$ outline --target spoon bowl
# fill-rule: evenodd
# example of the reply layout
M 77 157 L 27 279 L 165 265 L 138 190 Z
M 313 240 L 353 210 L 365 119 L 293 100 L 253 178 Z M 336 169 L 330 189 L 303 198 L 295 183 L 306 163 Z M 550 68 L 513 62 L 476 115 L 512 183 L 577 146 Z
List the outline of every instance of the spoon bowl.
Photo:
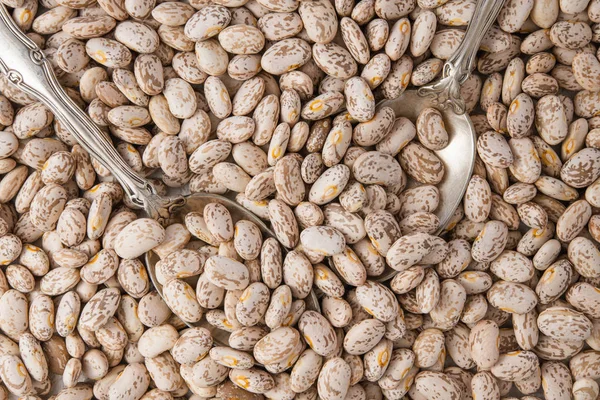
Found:
M 468 186 L 476 162 L 476 133 L 470 117 L 466 113 L 466 107 L 460 91 L 462 84 L 469 78 L 474 67 L 476 55 L 483 37 L 496 19 L 503 5 L 505 0 L 480 0 L 475 4 L 474 18 L 470 21 L 462 41 L 452 56 L 445 62 L 440 79 L 417 90 L 406 91 L 398 98 L 381 102 L 378 107 L 386 106 L 393 109 L 396 117 L 405 117 L 412 121 L 416 121 L 421 111 L 429 107 L 437 109 L 441 114 L 450 140 L 444 149 L 434 152 L 445 166 L 445 173 L 441 182 L 437 185 L 440 195 L 440 201 L 436 213 L 440 223 L 436 235 L 443 233 L 452 216 L 460 204 Z M 386 266 L 386 270 L 376 280 L 386 281 L 394 277 L 398 272 Z M 409 181 L 409 186 L 415 183 Z
M 449 138 L 448 145 L 443 149 L 434 152 L 444 165 L 445 173 L 441 182 L 435 186 L 439 189 L 440 198 L 439 205 L 435 212 L 440 222 L 436 235 L 443 232 L 460 203 L 468 185 L 475 164 L 476 146 L 476 135 L 474 127 L 467 113 L 457 113 L 449 107 L 443 108 L 439 107 L 435 99 L 422 95 L 416 90 L 410 90 L 404 92 L 398 99 L 382 101 L 378 107 L 389 107 L 393 109 L 397 118 L 404 117 L 412 121 L 416 120 L 421 111 L 427 108 L 436 108 L 441 113 Z M 398 272 L 387 266 L 385 270 L 376 280 L 381 281 L 386 281 L 394 277 Z M 409 180 L 408 185 L 409 187 L 418 185 L 413 181 Z
M 191 212 L 196 212 L 203 213 L 204 208 L 211 203 L 219 203 L 226 207 L 230 213 L 234 224 L 240 220 L 247 220 L 257 225 L 261 231 L 264 239 L 275 236 L 274 232 L 258 217 L 241 206 L 233 200 L 223 196 L 203 193 L 196 193 L 183 197 L 183 205 L 179 205 L 173 210 L 172 223 L 182 223 L 185 215 Z M 156 264 L 160 261 L 160 257 L 152 251 L 145 253 L 145 264 L 152 283 L 159 295 L 163 298 L 162 289 L 162 285 L 158 280 L 156 274 Z M 208 329 L 211 333 L 215 342 L 221 345 L 227 345 L 230 333 L 212 326 L 204 318 L 196 323 L 189 323 L 184 321 L 188 327 L 202 327 Z M 320 308 L 317 296 L 314 291 L 311 291 L 308 297 L 304 299 L 307 309 L 320 312 Z M 198 277 L 188 279 L 194 288 Z M 286 248 L 281 246 L 283 257 L 287 254 Z
M 449 108 L 440 108 L 436 107 L 437 103 L 431 98 L 422 96 L 417 90 L 410 90 L 403 93 L 400 98 L 381 102 L 380 107 L 389 107 L 393 109 L 397 118 L 404 117 L 412 121 L 416 120 L 421 111 L 427 108 L 436 108 L 441 112 L 449 138 L 448 144 L 444 149 L 434 152 L 443 163 L 446 172 L 442 180 L 437 186 L 440 193 L 440 203 L 435 213 L 439 217 L 440 227 L 435 234 L 440 234 L 446 226 L 461 201 L 470 179 L 475 164 L 476 146 L 476 133 L 470 118 L 466 113 L 458 114 Z

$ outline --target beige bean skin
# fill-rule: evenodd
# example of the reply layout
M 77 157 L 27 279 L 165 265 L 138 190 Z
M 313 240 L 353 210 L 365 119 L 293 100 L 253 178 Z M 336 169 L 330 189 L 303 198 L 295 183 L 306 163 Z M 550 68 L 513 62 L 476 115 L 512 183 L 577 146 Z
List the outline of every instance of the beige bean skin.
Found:
M 102 38 L 92 38 L 86 44 L 86 54 L 97 62 L 107 67 L 119 68 L 125 66 L 131 62 L 131 54 L 128 48 L 116 41 Z
M 471 384 L 471 388 L 474 398 L 500 398 L 500 390 L 496 381 L 495 377 L 490 373 L 486 371 L 482 371 L 474 375 Z
M 327 398 L 332 393 L 318 377 L 324 363 L 339 356 L 350 369 L 345 398 L 457 398 L 472 388 L 481 398 L 480 381 L 490 382 L 491 397 L 507 397 L 512 381 L 523 396 L 534 396 L 545 364 L 573 359 L 573 379 L 599 376 L 596 360 L 582 360 L 585 343 L 595 350 L 595 320 L 600 318 L 596 239 L 600 238 L 594 183 L 599 180 L 597 99 L 594 72 L 599 1 L 510 1 L 482 43 L 477 74 L 460 88 L 478 135 L 475 176 L 443 239 L 434 235 L 440 226 L 436 214 L 445 198 L 436 186 L 448 171 L 436 153 L 451 138 L 434 111 L 423 112 L 422 121 L 397 118 L 390 107 L 375 108 L 375 98 L 397 98 L 411 81 L 416 87 L 433 80 L 456 49 L 473 14 L 474 1 L 319 1 L 315 2 L 218 0 L 215 4 L 101 0 L 97 6 L 85 0 L 43 0 L 41 4 L 27 0 L 13 11 L 14 18 L 44 50 L 69 94 L 104 129 L 131 167 L 145 175 L 160 167 L 157 190 L 164 195 L 189 182 L 191 192 L 234 193 L 238 202 L 272 225 L 277 237 L 264 240 L 255 227 L 238 221 L 205 221 L 203 213 L 193 213 L 165 230 L 153 225 L 138 240 L 131 224 L 152 225 L 128 209 L 129 199 L 107 170 L 81 150 L 69 130 L 31 98 L 0 78 L 0 108 L 1 172 L 6 176 L 0 190 L 0 262 L 7 267 L 0 274 L 0 306 L 25 310 L 26 318 L 2 319 L 2 333 L 16 341 L 28 331 L 38 340 L 49 338 L 49 370 L 64 369 L 69 357 L 87 359 L 82 368 L 103 384 L 77 383 L 77 361 L 68 366 L 64 397 L 133 398 L 180 398 L 188 387 L 196 398 Z M 310 316 L 313 285 L 322 293 L 320 320 L 337 344 L 304 369 L 313 377 L 295 392 L 293 367 L 321 336 L 312 332 L 308 346 L 296 329 Z M 231 332 L 230 351 L 219 344 L 210 359 L 211 334 L 175 345 L 187 331 L 179 315 L 184 293 L 195 299 L 193 319 L 205 317 L 211 326 Z M 298 334 L 280 359 L 258 360 L 267 372 L 247 371 L 260 339 L 289 326 Z M 468 333 L 486 320 L 499 327 L 491 350 L 501 362 L 486 366 L 470 350 Z M 155 273 L 166 289 L 166 304 L 152 288 L 140 256 L 151 250 L 161 258 Z M 538 355 L 531 375 L 513 372 L 523 364 L 503 356 L 518 349 Z M 585 328 L 554 330 L 553 310 L 564 307 Z M 144 347 L 145 334 L 173 325 L 154 354 Z M 60 191 L 60 210 L 51 212 L 35 196 L 44 191 Z M 432 352 L 423 351 L 424 332 L 443 331 Z M 138 363 L 139 390 L 132 394 L 131 368 L 117 380 L 125 365 Z M 364 321 L 377 326 L 368 344 L 358 343 Z M 28 370 L 39 398 L 52 386 Z M 94 306 L 108 289 L 116 294 L 106 309 Z M 389 266 L 400 273 L 387 284 L 376 283 Z M 30 108 L 40 112 L 31 130 L 23 119 Z M 198 263 L 171 256 L 183 251 L 198 254 Z M 243 361 L 228 380 L 229 356 Z M 55 314 L 56 334 L 44 320 Z M 36 317 L 29 311 L 40 304 L 47 305 Z M 458 367 L 443 368 L 447 354 Z M 556 389 L 551 384 L 543 395 L 552 398 Z M 39 247 L 41 262 L 28 247 Z M 143 117 L 131 124 L 127 116 Z M 184 87 L 188 102 L 179 99 Z M 69 171 L 57 171 L 64 161 Z M 129 35 L 137 26 L 139 37 Z
M 325 362 L 318 377 L 317 386 L 319 396 L 325 400 L 335 400 L 345 398 L 349 388 L 351 370 L 348 364 L 342 359 L 338 357 L 335 357 Z
M 66 293 L 61 300 L 57 308 L 56 317 L 56 330 L 61 336 L 65 337 L 72 333 L 76 326 L 80 311 L 81 306 L 80 303 L 80 299 L 76 292 L 71 291 Z
M 212 344 L 212 339 L 208 331 L 203 328 L 193 328 L 180 336 L 174 344 L 172 350 L 173 359 L 182 364 L 191 364 L 203 358 L 208 352 Z
M 303 27 L 302 21 L 298 14 L 289 12 L 291 13 L 274 13 L 265 15 L 258 20 L 258 26 L 268 40 L 280 40 L 295 36 Z
M 586 378 L 595 379 L 598 373 L 598 353 L 594 351 L 584 351 L 572 358 L 569 364 L 573 378 L 577 380 L 582 378 Z
M 236 319 L 243 325 L 248 326 L 252 326 L 257 324 L 261 318 L 263 318 L 267 310 L 269 298 L 269 291 L 267 286 L 260 282 L 254 282 L 247 287 L 242 294 L 239 301 L 236 305 Z
M 290 312 L 292 303 L 292 297 L 291 290 L 288 286 L 284 285 L 274 290 L 271 296 L 270 302 L 265 314 L 265 322 L 270 329 L 275 329 L 283 325 L 285 319 Z
M 55 313 L 54 308 L 54 304 L 49 296 L 45 295 L 40 295 L 31 301 L 30 307 L 29 324 L 29 329 L 33 336 L 40 341 L 48 341 L 52 336 L 54 329 L 54 317 Z
M 428 396 L 448 396 L 445 398 L 454 398 L 460 394 L 460 386 L 451 378 L 447 375 L 439 372 L 425 371 L 418 374 L 415 379 L 415 387 L 420 392 Z
M 364 184 L 377 184 L 387 186 L 391 186 L 400 183 L 403 178 L 403 174 L 399 164 L 389 155 L 377 152 L 366 152 L 357 158 L 353 166 L 353 172 L 356 180 Z
M 297 9 L 307 30 L 307 34 L 310 39 L 317 43 L 329 43 L 333 38 L 338 28 L 338 24 L 334 9 L 331 3 L 323 1 L 318 1 L 313 4 L 303 4 Z
M 264 70 L 272 74 L 279 75 L 290 71 L 302 66 L 309 60 L 311 52 L 310 45 L 302 39 L 294 38 L 284 39 L 268 49 L 263 55 L 261 61 L 261 65 Z
M 424 276 L 424 277 L 418 285 L 416 289 L 416 300 L 421 311 L 430 313 L 440 300 L 441 291 L 439 279 L 436 273 L 431 270 L 426 270 Z
M 582 53 L 575 56 L 573 59 L 572 67 L 574 76 L 578 83 L 586 90 L 597 90 L 598 86 L 597 77 L 594 72 L 599 68 L 598 61 L 592 54 L 586 53 Z
M 587 314 L 596 319 L 600 313 L 597 310 L 597 301 L 594 287 L 588 283 L 578 282 L 570 287 L 566 295 L 566 300 L 578 310 Z
M 533 259 L 533 263 L 537 270 L 544 270 L 548 268 L 550 264 L 554 262 L 558 256 L 560 252 L 560 243 L 556 240 L 549 240 L 540 248 L 536 254 Z
M 126 398 L 129 396 L 136 398 L 142 396 L 147 389 L 150 382 L 150 377 L 147 370 L 143 364 L 137 363 L 127 365 L 114 383 L 110 386 L 109 393 L 109 398 Z
M 411 26 L 409 20 L 406 18 L 402 18 L 395 22 L 395 23 L 390 30 L 389 37 L 385 45 L 385 53 L 389 56 L 392 61 L 396 61 L 401 58 L 408 48 L 411 34 Z
M 218 36 L 220 43 L 227 52 L 235 54 L 254 54 L 259 52 L 264 45 L 265 40 L 263 34 L 258 28 L 249 25 L 239 24 L 238 25 L 230 26 L 221 31 Z
M 315 353 L 314 351 L 307 349 L 302 354 L 296 363 L 290 375 L 291 377 L 291 388 L 294 392 L 299 393 L 303 392 L 309 388 L 316 381 L 323 362 L 322 357 Z
M 534 271 L 533 265 L 531 261 L 517 252 L 506 250 L 497 258 L 491 262 L 489 270 L 506 281 L 519 282 L 525 282 L 529 280 L 533 277 Z M 508 264 L 515 266 L 513 270 L 509 272 Z
M 596 163 L 596 159 L 598 155 L 596 149 L 586 148 L 574 154 L 563 166 L 561 170 L 561 177 L 564 182 L 574 187 L 578 188 L 586 186 L 592 183 L 600 173 L 597 169 Z M 575 172 L 575 168 L 580 168 L 580 172 Z
M 218 34 L 224 27 L 228 25 L 231 20 L 231 14 L 227 8 L 217 5 L 211 5 L 211 6 L 196 13 L 188 20 L 185 26 L 185 34 L 194 41 L 207 39 Z
M 336 228 L 313 226 L 305 229 L 300 236 L 302 246 L 310 251 L 327 256 L 330 256 L 341 253 L 345 247 L 345 239 L 342 233 L 337 230 Z
M 538 326 L 541 332 L 548 336 L 556 339 L 571 340 L 585 340 L 591 333 L 592 326 L 590 320 L 581 313 L 566 308 L 558 307 L 551 307 L 541 312 L 538 318 Z
M 542 381 L 541 376 L 541 370 L 539 366 L 534 367 L 535 371 L 532 375 L 525 379 L 515 381 L 514 384 L 519 390 L 525 393 L 532 393 L 539 389 Z
M 168 352 L 161 355 L 150 359 L 146 359 L 145 364 L 152 379 L 158 388 L 166 391 L 173 390 L 181 386 L 183 382 L 181 376 L 177 371 L 177 366 Z
M 335 255 L 332 260 L 335 268 L 343 280 L 353 285 L 359 286 L 365 283 L 367 276 L 367 272 L 364 266 L 353 250 L 348 247 L 343 252 Z
M 458 323 L 464 307 L 467 297 L 465 289 L 457 282 L 453 280 L 446 280 L 441 283 L 440 292 L 440 299 L 432 310 L 431 313 L 431 317 L 436 325 L 443 329 L 449 329 Z
M 393 111 L 388 107 L 383 107 L 376 111 L 372 121 L 360 123 L 354 128 L 353 136 L 356 143 L 362 146 L 369 146 L 374 145 L 381 141 L 388 133 L 394 124 L 394 118 Z
M 486 223 L 482 231 L 480 232 L 475 240 L 471 253 L 474 260 L 479 261 L 490 261 L 496 258 L 501 252 L 506 244 L 507 236 L 507 229 L 504 223 L 497 221 L 491 221 Z
M 366 122 L 373 118 L 375 111 L 375 104 L 369 85 L 365 79 L 357 77 L 353 77 L 346 82 L 344 91 L 346 96 L 346 102 L 348 111 L 352 117 L 362 122 Z
M 444 351 L 444 337 L 441 331 L 431 328 L 421 332 L 413 345 L 413 350 L 416 356 L 415 365 L 421 368 L 427 368 L 433 366 L 439 357 L 443 357 L 441 353 Z
M 280 327 L 265 335 L 255 344 L 253 354 L 257 361 L 261 362 L 272 363 L 278 362 L 284 360 L 294 349 L 298 343 L 300 336 L 299 332 L 295 329 L 287 327 Z
M 397 304 L 390 290 L 374 282 L 367 281 L 365 284 L 357 288 L 357 299 L 368 313 L 385 322 L 389 322 L 396 318 L 397 310 Z M 385 306 L 382 307 L 383 303 Z
M 523 314 L 528 312 L 537 304 L 537 298 L 534 291 L 525 285 L 517 283 L 501 282 L 497 282 L 490 290 L 487 295 L 489 303 L 507 312 Z
M 594 398 L 594 396 L 597 396 L 598 391 L 597 384 L 591 379 L 584 378 L 573 382 L 573 389 L 572 387 L 573 397 L 577 400 L 582 400 Z
M 444 167 L 434 154 L 422 146 L 415 143 L 412 143 L 403 148 L 400 154 L 400 163 L 403 169 L 406 170 L 407 174 L 418 181 L 425 184 L 438 184 L 444 173 Z
M 298 326 L 303 336 L 311 348 L 318 354 L 324 356 L 331 355 L 334 350 L 337 343 L 333 329 L 327 320 L 319 314 L 307 310 L 300 319 Z
M 491 372 L 498 378 L 504 380 L 515 380 L 515 378 L 528 377 L 535 371 L 534 367 L 538 361 L 537 357 L 534 353 L 527 351 L 516 351 L 510 353 L 502 354 L 499 359 L 497 364 L 492 367 Z
M 153 358 L 160 354 L 167 349 L 171 349 L 178 339 L 178 335 L 175 329 L 170 325 L 163 325 L 152 328 L 143 333 L 138 342 L 138 350 L 144 357 Z
M 17 396 L 26 394 L 32 390 L 32 384 L 31 379 L 22 361 L 18 356 L 10 355 L 5 355 L 3 358 L 3 365 L 0 371 L 3 380 L 10 392 Z
M 596 277 L 597 275 L 596 267 L 597 263 L 595 260 L 597 259 L 598 255 L 595 247 L 589 246 L 594 243 L 588 239 L 581 237 L 577 237 L 569 245 L 569 258 L 578 273 L 583 276 L 588 277 Z
M 286 204 L 281 201 L 274 199 L 269 202 L 268 207 L 272 225 L 278 239 L 285 247 L 292 248 L 298 243 L 299 237 L 297 222 L 291 209 Z
M 540 299 L 540 303 L 547 304 L 556 299 L 565 292 L 571 280 L 573 272 L 572 264 L 566 260 L 559 260 L 551 265 L 546 271 L 540 280 L 540 281 L 536 287 L 536 291 Z
M 349 78 L 356 73 L 357 66 L 356 63 L 349 52 L 343 48 L 333 43 L 323 44 L 317 43 L 313 48 L 313 57 L 315 61 L 320 68 L 330 75 L 341 79 L 345 79 Z M 328 62 L 333 58 L 339 58 L 340 61 L 337 66 L 333 66 Z
M 36 195 L 32 201 L 31 207 L 30 209 L 32 221 L 42 230 L 52 230 L 55 226 L 66 202 L 66 190 L 61 186 L 54 184 L 50 184 L 41 189 Z
M 488 183 L 483 179 L 477 175 L 474 175 L 469 183 L 469 185 L 465 194 L 464 206 L 465 214 L 471 221 L 478 222 L 482 222 L 486 220 L 491 209 L 491 190 Z
M 165 236 L 165 230 L 156 221 L 149 219 L 138 219 L 127 225 L 117 236 L 115 240 L 115 251 L 121 258 L 131 259 L 135 258 L 154 247 L 163 241 Z M 136 237 L 136 246 L 132 246 L 131 242 L 127 243 L 130 237 Z
M 226 72 L 228 62 L 226 52 L 216 40 L 212 39 L 200 42 L 196 42 L 195 51 L 198 62 L 199 69 L 208 75 L 217 76 Z
M 32 378 L 39 381 L 43 381 L 47 379 L 48 375 L 48 364 L 40 344 L 34 336 L 28 333 L 24 333 L 20 338 L 19 343 L 20 354 L 23 362 Z
M 486 370 L 492 367 L 498 361 L 499 355 L 498 344 L 497 340 L 499 333 L 498 327 L 495 322 L 488 320 L 483 320 L 478 322 L 469 334 L 469 343 L 473 360 L 479 367 Z
M 586 45 L 591 38 L 591 33 L 589 27 L 585 24 L 580 22 L 560 21 L 552 26 L 550 33 L 550 38 L 555 45 L 570 49 L 577 49 Z
M 581 230 L 583 225 L 585 225 L 591 216 L 591 209 L 589 204 L 584 200 L 580 200 L 571 204 L 560 217 L 557 222 L 556 229 L 558 238 L 567 242 L 572 240 Z
M 284 157 L 279 160 L 275 166 L 273 177 L 275 186 L 285 202 L 293 206 L 297 205 L 305 198 L 305 189 L 302 183 L 300 164 L 295 159 Z
M 294 297 L 301 299 L 306 298 L 310 292 L 312 283 L 314 278 L 314 272 L 310 261 L 301 253 L 295 250 L 288 253 L 284 260 L 282 271 L 283 273 L 283 280 L 290 288 Z

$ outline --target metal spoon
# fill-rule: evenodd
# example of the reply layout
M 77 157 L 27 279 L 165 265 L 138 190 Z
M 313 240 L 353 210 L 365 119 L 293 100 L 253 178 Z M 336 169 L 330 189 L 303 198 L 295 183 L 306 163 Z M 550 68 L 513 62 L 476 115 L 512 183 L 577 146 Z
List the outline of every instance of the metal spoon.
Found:
M 442 182 L 437 186 L 442 197 L 436 213 L 440 220 L 439 234 L 445 227 L 461 201 L 471 176 L 475 162 L 476 148 L 476 132 L 469 117 L 465 112 L 466 108 L 460 92 L 460 86 L 469 78 L 474 67 L 475 58 L 482 39 L 495 20 L 505 1 L 506 0 L 478 0 L 474 13 L 463 40 L 456 51 L 444 64 L 441 79 L 434 83 L 415 90 L 406 91 L 397 99 L 384 101 L 379 105 L 391 107 L 395 112 L 397 117 L 405 117 L 414 121 L 422 110 L 428 107 L 437 108 L 442 114 L 449 137 L 449 145 L 436 153 L 446 166 L 446 173 Z
M 0 4 L 0 42 L 4 48 L 0 55 L 0 70 L 7 78 L 10 83 L 46 105 L 90 155 L 111 172 L 123 187 L 128 205 L 143 210 L 148 216 L 157 220 L 163 224 L 176 221 L 186 214 L 192 211 L 202 212 L 207 204 L 215 202 L 223 204 L 230 212 L 234 222 L 241 219 L 249 220 L 257 224 L 265 237 L 275 237 L 274 233 L 269 229 L 261 219 L 232 200 L 222 196 L 199 193 L 186 196 L 161 197 L 151 182 L 137 173 L 124 161 L 108 138 L 88 116 L 67 95 L 55 77 L 51 64 L 36 44 L 23 34 L 13 21 L 5 6 Z M 145 255 L 146 265 L 153 284 L 162 297 L 162 285 L 156 280 L 155 267 L 160 258 L 151 251 Z M 186 324 L 190 326 L 202 326 L 212 331 L 215 342 L 226 344 L 229 333 L 216 328 L 209 324 L 204 319 L 197 324 Z M 320 311 L 319 303 L 316 294 L 312 292 L 305 300 L 308 309 Z
M 422 110 L 429 107 L 437 108 L 441 113 L 450 139 L 447 147 L 435 152 L 445 166 L 445 175 L 438 187 L 440 194 L 440 201 L 436 213 L 440 222 L 437 235 L 442 233 L 462 200 L 470 179 L 475 163 L 477 135 L 469 116 L 465 113 L 466 107 L 460 93 L 460 85 L 468 79 L 474 66 L 475 58 L 482 39 L 497 17 L 506 0 L 479 0 L 476 5 L 473 16 L 462 41 L 455 53 L 445 62 L 441 79 L 432 84 L 413 90 L 406 91 L 397 99 L 382 101 L 377 107 L 390 107 L 394 110 L 396 117 L 406 117 L 414 122 Z M 377 280 L 386 281 L 396 275 L 398 272 L 388 267 Z

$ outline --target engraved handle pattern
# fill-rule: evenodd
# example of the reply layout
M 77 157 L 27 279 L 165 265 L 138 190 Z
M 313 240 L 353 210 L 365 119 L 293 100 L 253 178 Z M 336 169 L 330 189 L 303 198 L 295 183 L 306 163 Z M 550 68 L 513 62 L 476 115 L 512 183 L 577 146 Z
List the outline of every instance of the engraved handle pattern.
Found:
M 464 101 L 461 96 L 460 91 L 460 85 L 466 81 L 471 74 L 476 54 L 482 40 L 485 34 L 496 19 L 505 1 L 506 0 L 479 0 L 476 5 L 473 16 L 469 24 L 465 35 L 461 43 L 455 52 L 446 62 L 444 66 L 441 79 L 435 83 L 419 88 L 418 91 L 419 95 L 432 98 L 440 108 L 452 107 L 453 111 L 458 114 L 464 114 L 466 107 Z
M 36 44 L 20 31 L 4 5 L 0 5 L 0 42 L 4 45 L 0 55 L 0 70 L 11 84 L 37 99 L 50 109 L 89 154 L 111 172 L 123 187 L 133 206 L 143 208 L 151 217 L 166 223 L 172 208 L 183 204 L 183 198 L 166 199 L 159 196 L 152 183 L 135 172 L 121 157 L 105 134 L 71 99 L 62 88 L 55 76 L 51 64 Z

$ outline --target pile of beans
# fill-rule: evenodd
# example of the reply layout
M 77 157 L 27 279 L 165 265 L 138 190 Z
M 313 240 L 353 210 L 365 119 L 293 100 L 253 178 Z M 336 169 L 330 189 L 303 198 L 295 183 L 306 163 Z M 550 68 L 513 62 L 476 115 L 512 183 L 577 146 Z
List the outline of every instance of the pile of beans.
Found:
M 17 24 L 44 52 L 68 95 L 101 127 L 126 162 L 137 172 L 152 179 L 161 194 L 184 187 L 194 193 L 225 194 L 270 224 L 276 237 L 267 237 L 254 221 L 234 219 L 232 210 L 216 202 L 165 227 L 134 210 L 110 172 L 89 156 L 47 108 L 0 76 L 0 357 L 0 400 L 12 395 L 25 399 L 86 400 L 190 399 L 287 400 L 513 399 L 592 400 L 598 398 L 600 373 L 600 95 L 600 0 L 508 0 L 481 45 L 474 73 L 460 89 L 478 136 L 476 165 L 463 201 L 440 238 L 436 210 L 443 200 L 436 186 L 452 168 L 435 155 L 450 141 L 442 116 L 436 109 L 424 109 L 415 121 L 397 117 L 390 107 L 375 107 L 378 99 L 397 99 L 405 90 L 433 82 L 460 43 L 475 9 L 475 0 L 196 0 L 187 2 L 140 0 L 4 0 Z M 141 257 L 150 249 L 160 258 L 154 271 L 163 295 L 155 291 Z M 229 333 L 228 340 L 217 339 L 216 329 Z M 390 271 L 398 274 L 382 283 Z

